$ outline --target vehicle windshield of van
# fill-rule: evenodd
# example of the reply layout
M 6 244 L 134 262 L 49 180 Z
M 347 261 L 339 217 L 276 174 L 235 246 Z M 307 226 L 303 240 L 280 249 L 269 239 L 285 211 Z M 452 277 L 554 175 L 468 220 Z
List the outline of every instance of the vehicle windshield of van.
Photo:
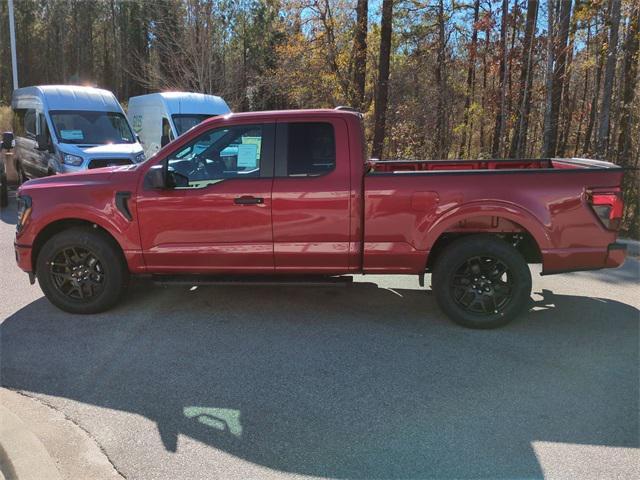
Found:
M 203 114 L 174 114 L 172 118 L 177 131 L 178 136 L 189 130 L 203 121 L 217 115 Z
M 99 145 L 115 143 L 135 143 L 135 138 L 123 114 L 115 112 L 77 111 L 51 111 L 50 116 L 57 136 L 61 143 L 76 144 Z

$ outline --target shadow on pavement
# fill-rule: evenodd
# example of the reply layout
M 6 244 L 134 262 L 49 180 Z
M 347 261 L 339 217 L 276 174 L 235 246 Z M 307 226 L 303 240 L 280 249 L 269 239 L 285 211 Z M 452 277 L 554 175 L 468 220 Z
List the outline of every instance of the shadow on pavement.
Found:
M 454 477 L 529 478 L 543 475 L 531 444 L 540 441 L 628 447 L 638 447 L 638 388 L 638 309 L 615 301 L 542 292 L 531 312 L 512 325 L 498 331 L 468 331 L 452 324 L 439 313 L 432 296 L 423 290 L 385 290 L 371 284 L 359 283 L 344 289 L 213 287 L 192 290 L 138 285 L 120 308 L 106 314 L 86 317 L 65 315 L 41 298 L 11 316 L 1 325 L 2 383 L 6 387 L 68 398 L 89 404 L 139 414 L 155 421 L 166 450 L 175 451 L 180 433 L 251 462 L 282 471 L 340 478 L 449 478 Z

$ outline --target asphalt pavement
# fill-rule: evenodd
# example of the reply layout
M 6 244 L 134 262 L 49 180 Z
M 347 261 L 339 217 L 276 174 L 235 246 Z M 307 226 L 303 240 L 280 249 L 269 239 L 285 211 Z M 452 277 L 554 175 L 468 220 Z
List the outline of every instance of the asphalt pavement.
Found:
M 438 309 L 429 288 L 419 288 L 416 277 L 358 276 L 353 286 L 340 288 L 278 287 L 160 287 L 136 281 L 125 301 L 111 312 L 92 316 L 72 316 L 55 309 L 15 266 L 12 245 L 16 211 L 14 203 L 0 214 L 0 383 L 55 408 L 84 429 L 97 442 L 119 473 L 129 479 L 219 479 L 324 477 L 329 478 L 480 478 L 503 479 L 546 478 L 640 478 L 639 401 L 640 263 L 630 258 L 621 269 L 540 277 L 535 266 L 531 310 L 513 324 L 495 331 L 470 331 L 452 324 Z

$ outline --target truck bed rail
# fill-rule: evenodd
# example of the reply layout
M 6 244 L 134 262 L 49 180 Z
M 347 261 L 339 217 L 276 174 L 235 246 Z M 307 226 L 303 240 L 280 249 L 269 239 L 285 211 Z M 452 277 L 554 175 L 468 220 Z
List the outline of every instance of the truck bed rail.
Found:
M 627 169 L 609 162 L 599 160 L 582 158 L 539 158 L 537 159 L 486 159 L 464 160 L 460 159 L 446 160 L 369 160 L 369 174 L 390 174 L 423 173 L 453 173 L 457 172 L 461 173 L 484 172 L 499 170 L 505 172 L 521 171 L 525 170 L 538 172 L 547 171 L 563 171 L 615 169 Z

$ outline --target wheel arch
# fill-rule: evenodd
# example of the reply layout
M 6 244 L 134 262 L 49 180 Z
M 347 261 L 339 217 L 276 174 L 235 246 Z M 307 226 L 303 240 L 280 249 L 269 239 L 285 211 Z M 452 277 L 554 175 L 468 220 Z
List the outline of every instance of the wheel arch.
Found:
M 96 222 L 80 218 L 66 218 L 53 221 L 45 226 L 36 236 L 32 245 L 32 259 L 33 273 L 36 273 L 36 268 L 38 256 L 42 248 L 48 240 L 57 234 L 68 229 L 80 227 L 91 228 L 98 232 L 111 242 L 120 254 L 126 265 L 126 260 L 123 247 L 113 235 L 104 227 Z
M 453 210 L 444 215 L 433 224 L 428 233 L 425 248 L 429 252 L 426 265 L 427 270 L 431 269 L 438 257 L 449 244 L 460 237 L 479 234 L 490 234 L 504 239 L 518 249 L 528 263 L 543 263 L 543 250 L 549 248 L 551 244 L 549 235 L 543 224 L 531 213 L 512 204 L 483 204 L 467 205 Z

